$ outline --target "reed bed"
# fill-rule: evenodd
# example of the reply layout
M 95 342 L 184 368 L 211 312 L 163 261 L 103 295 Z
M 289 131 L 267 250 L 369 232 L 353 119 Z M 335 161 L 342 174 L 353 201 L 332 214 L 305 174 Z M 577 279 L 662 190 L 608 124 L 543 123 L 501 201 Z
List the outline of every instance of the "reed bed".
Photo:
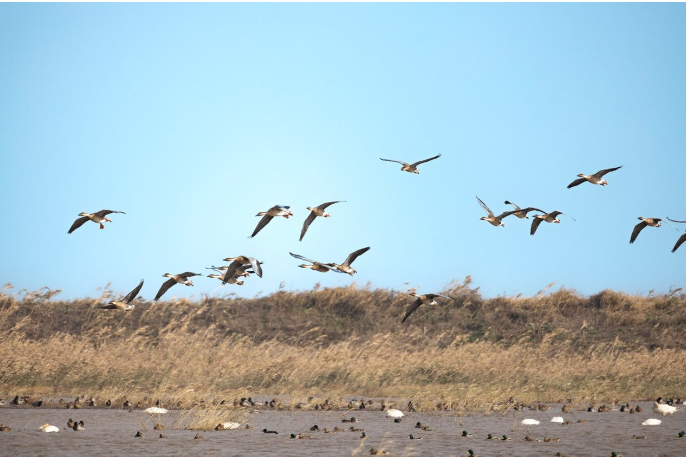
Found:
M 421 309 L 403 326 L 398 322 L 411 299 L 396 291 L 352 287 L 298 292 L 281 292 L 257 299 L 204 299 L 199 302 L 141 303 L 132 314 L 93 309 L 98 300 L 54 301 L 52 291 L 0 295 L 0 343 L 8 356 L 0 369 L 0 384 L 4 396 L 28 393 L 45 396 L 74 395 L 104 399 L 142 398 L 150 404 L 156 398 L 165 398 L 166 404 L 199 409 L 186 418 L 202 429 L 225 413 L 221 400 L 229 402 L 244 396 L 281 395 L 283 407 L 292 408 L 299 402 L 313 403 L 312 397 L 327 398 L 344 403 L 346 398 L 375 397 L 412 400 L 418 409 L 491 410 L 504 406 L 511 396 L 522 402 L 546 401 L 601 402 L 645 400 L 659 396 L 683 395 L 686 384 L 686 338 L 683 334 L 686 298 L 679 290 L 658 296 L 634 296 L 608 291 L 586 298 L 567 290 L 530 297 L 499 297 L 484 301 L 467 280 L 450 285 L 444 292 L 455 299 L 434 309 Z

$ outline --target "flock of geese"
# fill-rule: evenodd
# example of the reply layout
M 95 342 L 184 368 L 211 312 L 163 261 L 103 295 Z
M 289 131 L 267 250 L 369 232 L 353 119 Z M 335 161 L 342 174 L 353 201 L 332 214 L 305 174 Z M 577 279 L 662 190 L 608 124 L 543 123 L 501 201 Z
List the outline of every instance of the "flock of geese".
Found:
M 559 210 L 547 212 L 535 207 L 521 208 L 514 203 L 506 200 L 505 205 L 511 205 L 514 209 L 497 215 L 477 196 L 477 201 L 486 213 L 481 219 L 496 227 L 504 227 L 504 219 L 512 214 L 521 219 L 530 219 L 529 214 L 533 212 L 530 235 L 534 235 L 542 222 L 560 224 L 560 215 L 575 219 Z M 216 272 L 208 275 L 208 277 L 220 280 L 223 284 L 243 285 L 246 278 L 253 274 L 262 277 L 262 262 L 250 256 L 240 255 L 222 259 L 230 265 L 206 267 Z M 309 263 L 299 265 L 299 267 L 322 273 L 332 271 L 352 276 L 357 272 L 351 265 L 358 257 L 368 251 L 371 247 L 365 247 L 354 251 L 340 264 L 333 262 L 326 263 L 313 260 L 292 252 L 290 256 Z M 275 205 L 266 211 L 260 212 L 255 216 L 261 218 L 249 238 L 253 238 L 261 231 L 276 217 L 283 217 L 287 219 L 293 215 L 289 206 Z M 113 222 L 107 216 L 115 213 L 126 214 L 122 211 L 103 210 L 93 213 L 82 212 L 69 229 L 69 235 L 90 220 L 104 230 L 104 222 Z M 191 271 L 178 274 L 166 273 L 162 276 L 170 278 L 162 284 L 154 299 L 157 302 L 170 288 L 177 284 L 188 286 L 194 285 L 190 278 L 202 275 Z M 299 241 L 302 241 L 312 223 L 319 217 L 329 218 L 331 214 L 326 211 L 330 206 L 345 201 L 329 201 L 314 207 L 307 207 L 309 213 L 302 226 Z M 145 281 L 141 280 L 137 287 L 122 299 L 97 306 L 102 309 L 114 309 L 131 312 L 136 306 L 132 303 L 143 287 Z M 605 186 L 609 183 L 603 178 L 606 174 L 619 170 L 622 166 L 602 170 L 590 175 L 581 173 L 566 188 L 572 188 L 587 182 L 596 185 Z M 434 306 L 438 305 L 436 298 L 452 298 L 438 294 L 431 294 L 418 295 L 413 292 L 409 294 L 417 299 L 410 305 L 400 323 L 402 323 L 423 304 Z M 633 244 L 644 227 L 660 227 L 663 219 L 654 217 L 647 218 L 639 217 L 640 222 L 634 227 L 629 242 Z M 432 157 L 412 163 L 383 158 L 379 160 L 401 164 L 401 171 L 419 175 L 419 165 L 438 159 L 441 154 Z M 686 231 L 679 238 L 671 252 L 675 252 L 686 240 Z M 685 222 L 666 218 L 673 223 L 686 223 Z

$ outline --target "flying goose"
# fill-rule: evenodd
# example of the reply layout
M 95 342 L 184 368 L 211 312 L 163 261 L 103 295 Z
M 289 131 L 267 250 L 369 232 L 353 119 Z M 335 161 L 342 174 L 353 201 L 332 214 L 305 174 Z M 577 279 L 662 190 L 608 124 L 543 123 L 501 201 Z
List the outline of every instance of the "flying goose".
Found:
M 332 264 L 339 272 L 346 273 L 352 276 L 358 272 L 350 266 L 354 261 L 358 257 L 369 250 L 371 247 L 366 247 L 357 250 L 351 253 L 342 264 L 338 264 L 334 263 Z
M 514 207 L 514 211 L 511 212 L 511 214 L 521 219 L 525 218 L 529 220 L 528 213 L 528 212 L 533 211 L 538 211 L 542 213 L 544 213 L 545 212 L 541 210 L 533 207 L 521 208 L 512 202 L 508 201 L 503 202 L 510 205 Z
M 82 216 L 75 220 L 68 232 L 70 234 L 83 225 L 86 221 L 91 220 L 91 221 L 100 225 L 100 229 L 104 229 L 103 221 L 112 222 L 109 218 L 105 217 L 109 214 L 113 213 L 117 213 L 126 214 L 122 211 L 102 210 L 95 213 L 91 213 L 81 212 L 78 216 Z
M 402 165 L 401 171 L 411 172 L 412 173 L 419 174 L 419 169 L 416 167 L 419 165 L 436 159 L 442 156 L 440 153 L 439 155 L 410 164 L 401 161 L 386 159 L 381 158 L 380 160 L 398 163 Z
M 419 295 L 415 292 L 408 294 L 417 298 L 411 305 L 400 323 L 404 323 L 407 318 L 423 304 L 435 306 L 439 304 L 435 300 L 435 298 L 440 297 L 451 299 L 451 297 L 439 294 L 429 294 Z
M 553 212 L 540 215 L 537 214 L 533 216 L 535 218 L 532 222 L 530 234 L 534 235 L 539 225 L 544 221 L 550 223 L 560 223 L 560 220 L 556 217 L 561 214 L 571 218 L 571 219 L 575 221 L 574 218 L 560 211 L 553 211 Z
M 261 220 L 258 223 L 255 229 L 252 234 L 249 238 L 252 238 L 258 234 L 274 217 L 278 216 L 282 216 L 287 219 L 294 214 L 289 210 L 290 206 L 275 205 L 266 212 L 260 212 L 255 216 L 263 216 Z
M 662 219 L 658 218 L 648 218 L 638 217 L 638 219 L 642 221 L 635 226 L 632 232 L 630 240 L 630 244 L 633 244 L 636 239 L 641 231 L 647 226 L 656 227 L 661 227 L 661 223 Z
M 139 285 L 135 288 L 120 301 L 111 301 L 107 304 L 102 304 L 97 306 L 97 308 L 102 309 L 116 309 L 126 311 L 132 311 L 136 305 L 130 304 L 136 297 L 139 293 L 144 283 L 144 279 L 141 279 Z
M 515 211 L 504 212 L 498 216 L 495 216 L 493 212 L 488 207 L 477 195 L 476 198 L 483 209 L 487 212 L 488 216 L 481 217 L 480 220 L 484 220 L 488 222 L 495 227 L 500 226 L 504 227 L 505 225 L 501 220 L 508 216 L 515 213 Z
M 190 272 L 185 272 L 180 274 L 174 275 L 169 274 L 171 273 L 166 273 L 162 276 L 171 278 L 164 282 L 158 292 L 153 301 L 158 301 L 166 291 L 170 289 L 173 285 L 177 284 L 182 284 L 188 286 L 194 286 L 193 282 L 187 278 L 194 276 L 198 276 L 202 274 Z
M 241 255 L 236 257 L 228 257 L 222 260 L 225 261 L 230 261 L 231 263 L 227 269 L 222 282 L 227 283 L 232 278 L 237 270 L 243 265 L 250 265 L 258 276 L 258 277 L 262 278 L 262 273 L 261 262 L 254 258 L 246 256 Z
M 329 218 L 330 214 L 324 210 L 329 206 L 344 201 L 333 201 L 331 202 L 327 202 L 313 208 L 307 206 L 307 210 L 311 211 L 304 223 L 301 232 L 299 240 L 301 242 L 311 224 L 317 216 Z
M 623 167 L 622 166 L 601 170 L 592 175 L 578 174 L 579 179 L 577 179 L 568 185 L 567 188 L 571 188 L 579 185 L 585 182 L 589 182 L 598 185 L 605 186 L 609 183 L 605 179 L 601 178 L 606 174 L 615 171 Z
M 311 263 L 311 265 L 303 264 L 299 265 L 300 268 L 306 268 L 315 271 L 324 273 L 333 270 L 339 272 L 335 268 L 333 263 L 324 264 L 304 257 L 300 255 L 289 252 L 290 255 L 295 258 L 306 261 Z
M 243 280 L 238 279 L 238 275 L 235 275 L 229 279 L 226 283 L 231 284 L 235 284 L 240 286 L 244 284 Z M 217 279 L 222 281 L 224 286 L 224 275 L 222 274 L 209 274 L 208 277 Z
M 686 232 L 680 236 L 671 252 L 674 253 L 685 241 L 686 243 Z M 686 223 L 686 221 L 681 221 L 673 220 L 668 217 L 667 218 L 667 219 L 673 222 L 678 223 Z

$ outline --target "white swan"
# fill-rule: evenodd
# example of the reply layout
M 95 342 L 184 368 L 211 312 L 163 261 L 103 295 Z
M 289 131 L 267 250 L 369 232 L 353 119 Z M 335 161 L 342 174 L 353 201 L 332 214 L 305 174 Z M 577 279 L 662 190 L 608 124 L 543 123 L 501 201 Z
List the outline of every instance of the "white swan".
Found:
M 669 404 L 661 404 L 656 401 L 653 404 L 652 410 L 657 414 L 665 415 L 670 414 L 672 414 L 678 410 L 677 407 L 668 405 Z
M 657 419 L 651 419 L 648 419 L 641 424 L 649 426 L 654 425 L 659 425 L 661 424 L 661 420 Z
M 154 407 L 149 407 L 143 411 L 146 413 L 153 414 L 165 414 L 169 411 L 168 410 L 164 408 L 158 407 L 152 406 Z
M 553 417 L 551 420 L 551 422 L 556 423 L 563 423 L 564 421 L 562 417 L 556 416 L 558 417 Z
M 223 422 L 225 423 L 221 423 L 222 429 L 226 430 L 230 430 L 237 429 L 242 425 L 240 423 L 232 422 Z
M 53 426 L 48 423 L 47 423 L 42 426 L 38 429 L 44 432 L 50 433 L 51 432 L 59 432 L 59 428 L 55 426 Z
M 395 409 L 388 409 L 386 412 L 386 417 L 395 418 L 400 418 L 404 417 L 404 413 L 402 411 Z
M 540 423 L 540 421 L 533 419 L 525 419 L 521 421 L 521 424 L 526 425 L 539 425 Z

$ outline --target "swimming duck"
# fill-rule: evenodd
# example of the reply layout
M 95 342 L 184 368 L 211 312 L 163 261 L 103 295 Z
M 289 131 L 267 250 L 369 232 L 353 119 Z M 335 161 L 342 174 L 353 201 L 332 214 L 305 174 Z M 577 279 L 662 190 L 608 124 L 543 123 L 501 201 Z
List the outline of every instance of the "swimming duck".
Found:
M 503 435 L 501 439 L 500 437 L 500 440 L 507 441 L 511 441 L 513 440 L 505 435 Z
M 663 415 L 672 414 L 677 411 L 677 408 L 673 406 L 666 404 L 661 404 L 660 402 L 661 398 L 660 396 L 653 404 L 652 409 L 655 413 Z
M 401 321 L 403 324 L 409 316 L 414 312 L 423 304 L 434 306 L 438 305 L 434 298 L 440 297 L 444 298 L 451 299 L 451 297 L 439 294 L 429 294 L 419 295 L 415 292 L 408 294 L 417 298 L 411 305 Z
M 91 213 L 81 212 L 78 216 L 83 216 L 75 220 L 68 232 L 70 234 L 83 225 L 86 221 L 91 220 L 91 221 L 100 225 L 100 229 L 104 229 L 103 221 L 112 222 L 109 218 L 105 217 L 109 214 L 116 213 L 126 214 L 122 211 L 102 210 L 95 213 Z
M 194 437 L 195 440 L 200 439 L 204 439 L 198 432 Z
M 618 452 L 612 451 L 610 455 L 610 457 L 623 457 L 622 455 L 617 453 Z
M 278 434 L 278 432 L 273 430 L 269 430 L 265 428 L 264 430 L 263 428 L 263 433 L 268 434 Z
M 568 455 L 560 453 L 561 452 L 559 452 L 555 454 L 555 457 L 569 457 Z
M 370 453 L 370 455 L 388 455 L 391 454 L 387 451 L 381 449 L 371 448 Z
M 230 261 L 231 263 L 227 269 L 225 275 L 225 282 L 229 282 L 227 280 L 234 276 L 235 272 L 243 265 L 250 265 L 253 269 L 256 274 L 261 278 L 263 272 L 261 266 L 262 262 L 252 257 L 241 255 L 236 257 L 228 257 L 222 260 L 225 261 Z
M 258 223 L 252 234 L 249 238 L 252 238 L 258 234 L 273 218 L 278 216 L 282 216 L 287 219 L 294 214 L 289 210 L 290 206 L 275 205 L 271 208 L 265 212 L 260 212 L 255 216 L 262 216 L 262 219 Z
M 686 431 L 682 431 L 680 432 L 679 432 L 677 436 L 680 438 L 682 438 L 686 436 Z
M 488 440 L 498 440 L 498 438 L 494 437 L 493 436 L 493 435 L 489 433 L 486 438 Z
M 336 269 L 336 271 L 348 274 L 351 276 L 358 272 L 350 266 L 355 260 L 358 257 L 368 251 L 371 247 L 366 247 L 357 250 L 349 254 L 345 261 L 341 264 L 333 263 L 333 265 Z
M 463 430 L 461 435 L 459 436 L 464 437 L 471 437 L 472 435 L 473 434 L 469 433 L 465 430 Z
M 299 265 L 300 268 L 312 269 L 311 270 L 324 273 L 335 269 L 335 264 L 331 263 L 326 264 L 309 259 L 304 257 L 300 255 L 289 252 L 290 255 L 295 258 L 306 261 L 311 263 L 311 265 L 303 264 Z
M 421 437 L 414 437 L 411 433 L 408 437 L 409 439 L 414 440 L 420 440 L 423 438 Z
M 67 426 L 68 428 L 73 429 L 75 423 L 70 417 L 67 423 Z
M 685 241 L 686 243 L 686 233 L 685 231 L 678 239 L 671 252 L 674 253 Z M 667 218 L 667 219 L 673 222 L 678 223 L 686 223 L 686 221 L 681 221 L 673 220 L 668 217 Z
M 85 429 L 85 425 L 83 421 L 79 421 L 74 423 L 73 428 L 74 431 L 84 431 Z
M 638 219 L 642 221 L 635 226 L 632 232 L 630 240 L 630 244 L 633 244 L 636 239 L 641 231 L 647 226 L 656 227 L 661 227 L 661 223 L 662 219 L 658 218 L 647 218 L 639 217 Z
M 484 220 L 488 222 L 495 227 L 500 226 L 504 227 L 505 225 L 501 220 L 508 216 L 515 213 L 517 211 L 510 211 L 504 212 L 497 217 L 484 202 L 476 195 L 476 198 L 481 207 L 487 212 L 487 216 L 480 217 L 480 220 Z
M 332 205 L 344 201 L 334 201 L 330 202 L 327 202 L 313 208 L 308 206 L 306 210 L 310 210 L 310 213 L 304 222 L 301 232 L 299 240 L 301 242 L 309 227 L 316 217 L 323 217 L 327 218 L 331 215 L 324 210 Z
M 143 433 L 141 431 L 137 431 L 136 435 L 134 436 L 137 437 L 143 437 Z
M 402 165 L 401 170 L 412 173 L 419 174 L 418 165 L 434 160 L 442 156 L 439 153 L 438 155 L 427 159 L 421 160 L 411 164 L 406 163 L 401 161 L 386 159 L 381 158 L 380 160 L 398 163 Z
M 358 421 L 354 418 L 356 417 L 352 417 L 349 419 L 345 419 L 345 418 L 341 420 L 341 422 L 346 423 L 354 423 Z
M 308 435 L 300 434 L 293 434 L 293 432 L 290 436 L 291 439 L 312 439 L 312 436 Z
M 648 438 L 646 436 L 632 435 L 632 439 L 642 439 L 644 440 Z
M 478 457 L 480 456 L 476 455 L 472 449 L 470 449 L 467 451 L 469 456 L 472 457 Z
M 167 435 L 161 434 L 159 436 L 160 439 L 164 439 L 167 438 Z
M 525 436 L 524 440 L 530 442 L 541 442 L 541 440 L 539 439 L 533 438 L 527 435 L 528 436 Z
M 130 304 L 136 297 L 140 291 L 144 283 L 144 279 L 141 279 L 139 285 L 135 288 L 120 301 L 111 301 L 107 304 L 102 304 L 97 306 L 97 308 L 102 309 L 116 309 L 124 311 L 132 311 L 136 305 Z
M 320 431 L 320 428 L 315 424 L 314 426 L 310 428 L 310 431 Z
M 194 276 L 199 276 L 199 273 L 185 272 L 180 274 L 174 275 L 169 274 L 171 273 L 166 273 L 162 276 L 172 278 L 163 283 L 157 294 L 154 299 L 154 301 L 158 301 L 164 294 L 168 290 L 177 283 L 182 284 L 188 286 L 194 286 L 193 282 L 187 278 Z
M 561 440 L 558 438 L 554 438 L 544 437 L 544 442 L 558 442 Z
M 509 201 L 505 201 L 504 203 L 513 206 L 515 210 L 509 213 L 521 219 L 525 218 L 529 220 L 528 212 L 533 211 L 538 211 L 542 213 L 544 213 L 545 212 L 537 208 L 532 207 L 522 208 L 519 207 L 515 204 Z
M 163 430 L 165 429 L 164 425 L 158 422 L 154 425 L 153 429 L 156 430 Z M 214 429 L 217 430 L 217 428 Z
M 3 424 L 0 424 L 0 431 L 7 432 L 11 431 L 12 430 L 11 428 L 7 426 Z
M 59 432 L 59 428 L 55 426 L 53 426 L 48 423 L 45 424 L 39 428 L 39 430 L 47 433 L 58 432 Z
M 537 406 L 538 410 L 543 411 L 547 411 L 550 407 L 548 405 L 542 404 L 540 404 Z
M 364 432 L 364 429 L 360 428 L 356 428 L 352 426 L 348 429 L 348 430 L 352 432 Z
M 607 412 L 611 411 L 610 407 L 609 407 L 604 404 L 598 408 L 598 412 Z
M 571 409 L 570 406 L 571 405 L 565 404 L 562 407 L 562 412 L 565 413 L 569 413 L 570 409 Z
M 560 211 L 555 211 L 546 214 L 538 215 L 539 214 L 534 215 L 534 219 L 532 222 L 530 234 L 534 235 L 539 225 L 544 221 L 550 223 L 561 223 L 557 216 L 562 214 L 567 216 L 574 220 L 574 218 Z
M 604 179 L 601 178 L 606 174 L 615 171 L 623 167 L 621 166 L 618 167 L 601 170 L 591 175 L 578 174 L 577 176 L 581 178 L 574 181 L 567 186 L 567 188 L 571 188 L 579 185 L 585 182 L 589 182 L 598 185 L 605 186 L 609 183 Z

